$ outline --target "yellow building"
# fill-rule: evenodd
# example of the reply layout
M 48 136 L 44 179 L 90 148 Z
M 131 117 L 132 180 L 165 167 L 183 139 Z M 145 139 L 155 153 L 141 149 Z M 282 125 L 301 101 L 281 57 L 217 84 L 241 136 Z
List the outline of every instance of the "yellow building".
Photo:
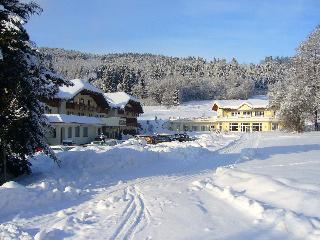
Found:
M 223 100 L 215 101 L 213 104 L 212 110 L 217 113 L 216 120 L 214 125 L 215 129 L 219 129 L 220 131 L 241 132 L 264 131 L 269 131 L 276 130 L 280 128 L 279 121 L 275 115 L 275 111 L 271 108 L 269 108 L 269 101 L 266 99 L 249 99 L 247 100 Z
M 269 107 L 269 101 L 265 98 L 256 98 L 258 99 L 238 100 L 220 100 L 214 101 L 212 108 L 213 112 L 213 116 L 208 118 L 180 119 L 171 119 L 168 123 L 168 128 L 175 131 L 215 131 L 217 130 L 227 132 L 243 132 L 266 131 L 271 131 L 280 129 L 281 125 L 276 117 L 274 109 Z

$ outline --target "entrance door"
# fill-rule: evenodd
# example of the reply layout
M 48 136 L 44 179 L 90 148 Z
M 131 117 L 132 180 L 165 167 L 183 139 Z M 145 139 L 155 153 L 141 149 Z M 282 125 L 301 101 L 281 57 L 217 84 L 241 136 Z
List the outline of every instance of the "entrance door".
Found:
M 65 138 L 65 129 L 66 128 L 62 127 L 61 128 L 60 141 L 62 145 L 62 142 Z
M 250 124 L 248 123 L 241 123 L 241 132 L 250 132 Z

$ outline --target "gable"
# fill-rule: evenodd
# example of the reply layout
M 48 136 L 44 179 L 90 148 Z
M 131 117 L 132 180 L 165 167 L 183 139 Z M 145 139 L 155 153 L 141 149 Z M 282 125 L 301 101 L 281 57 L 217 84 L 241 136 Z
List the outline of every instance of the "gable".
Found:
M 242 111 L 251 110 L 253 109 L 249 104 L 245 103 L 244 103 L 237 109 L 240 110 L 244 110 Z
M 83 98 L 86 100 L 90 100 L 92 99 L 96 105 L 104 109 L 109 109 L 110 107 L 108 103 L 105 99 L 103 95 L 103 94 L 98 93 L 89 91 L 89 90 L 84 89 L 78 93 L 72 98 L 69 100 L 77 100 Z

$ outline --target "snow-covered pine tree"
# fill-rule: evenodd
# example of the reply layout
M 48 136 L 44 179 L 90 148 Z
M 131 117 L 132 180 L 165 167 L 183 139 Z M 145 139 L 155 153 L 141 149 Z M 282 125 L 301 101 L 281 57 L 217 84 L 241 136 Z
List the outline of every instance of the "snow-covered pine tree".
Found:
M 40 13 L 41 9 L 36 3 L 32 2 L 28 3 L 18 0 L 0 0 L 0 48 L 2 55 L 0 62 L 0 146 L 1 169 L 5 179 L 7 171 L 16 176 L 21 174 L 30 172 L 30 164 L 27 157 L 34 155 L 36 148 L 41 148 L 47 154 L 57 161 L 56 157 L 49 147 L 46 142 L 45 133 L 49 126 L 47 120 L 43 114 L 43 105 L 40 101 L 51 97 L 58 91 L 58 85 L 69 83 L 51 71 L 43 65 L 39 54 L 34 45 L 30 40 L 24 26 L 31 15 Z M 0 181 L 4 181 L 3 177 Z

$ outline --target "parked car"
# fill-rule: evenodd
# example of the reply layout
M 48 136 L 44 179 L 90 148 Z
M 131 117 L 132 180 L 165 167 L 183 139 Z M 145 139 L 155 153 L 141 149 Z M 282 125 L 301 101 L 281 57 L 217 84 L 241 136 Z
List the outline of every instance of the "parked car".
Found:
M 149 144 L 156 144 L 156 136 L 152 135 L 137 135 L 136 134 L 135 139 L 139 140 L 140 139 L 144 140 Z
M 112 139 L 102 138 L 96 137 L 98 138 L 94 138 L 96 139 L 89 144 L 90 145 L 95 145 L 110 146 L 114 146 L 118 144 L 118 141 L 116 139 Z
M 174 134 L 173 140 L 174 139 L 176 141 L 183 142 L 187 141 L 191 141 L 192 139 L 185 133 L 177 133 L 179 134 Z
M 100 136 L 95 137 L 94 141 L 103 141 L 107 139 L 107 137 L 103 135 L 98 135 Z
M 54 146 L 50 146 L 50 147 L 55 153 L 60 152 L 68 151 L 74 148 L 74 146 L 57 145 L 56 145 Z
M 65 139 L 62 141 L 62 145 L 66 146 L 70 146 L 75 145 L 75 144 L 72 139 Z
M 166 134 L 158 134 L 155 138 L 155 143 L 170 142 L 172 141 L 172 135 Z

